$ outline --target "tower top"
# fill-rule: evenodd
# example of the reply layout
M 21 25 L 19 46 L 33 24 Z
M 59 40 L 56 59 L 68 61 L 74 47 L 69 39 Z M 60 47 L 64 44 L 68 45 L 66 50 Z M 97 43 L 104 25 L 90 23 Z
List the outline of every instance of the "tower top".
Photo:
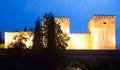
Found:
M 55 18 L 71 18 L 68 16 L 55 16 Z
M 99 18 L 115 18 L 115 15 L 111 15 L 101 14 L 94 14 L 93 18 L 94 17 Z

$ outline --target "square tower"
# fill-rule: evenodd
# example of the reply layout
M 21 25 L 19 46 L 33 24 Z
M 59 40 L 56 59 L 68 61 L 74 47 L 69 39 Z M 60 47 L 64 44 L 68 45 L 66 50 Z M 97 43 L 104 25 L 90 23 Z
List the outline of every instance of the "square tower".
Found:
M 60 23 L 62 31 L 65 33 L 69 34 L 70 32 L 70 18 L 68 17 L 55 17 L 55 20 L 58 25 Z
M 91 49 L 99 50 L 97 49 L 102 50 L 112 50 L 116 49 L 116 41 L 115 37 L 116 39 L 115 24 L 116 22 L 115 21 L 116 17 L 113 15 L 94 15 L 90 20 L 88 23 L 89 33 L 91 34 L 92 46 L 93 48 Z
M 55 17 L 55 21 L 58 25 L 60 22 L 61 29 L 64 33 L 68 33 L 69 35 L 70 31 L 70 18 L 68 17 Z M 42 23 L 43 27 L 45 25 L 43 24 L 45 21 L 44 17 L 43 19 L 42 17 Z
M 55 17 L 55 20 L 56 24 L 60 24 L 60 27 L 64 34 L 65 33 L 70 34 L 70 17 Z M 43 36 L 43 42 L 44 40 L 43 45 L 44 43 L 45 47 L 47 47 L 47 43 L 46 45 L 47 41 L 45 40 L 45 36 Z M 42 18 L 42 26 L 44 26 L 44 22 L 47 20 L 44 18 Z M 43 30 L 43 32 L 44 32 L 44 31 Z

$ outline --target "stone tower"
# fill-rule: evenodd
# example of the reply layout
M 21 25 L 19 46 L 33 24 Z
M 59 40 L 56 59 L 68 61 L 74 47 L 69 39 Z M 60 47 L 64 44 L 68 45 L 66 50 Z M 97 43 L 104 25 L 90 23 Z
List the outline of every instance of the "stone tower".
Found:
M 61 17 L 55 17 L 55 21 L 58 25 L 60 23 L 61 28 L 64 33 L 68 33 L 69 35 L 70 31 L 70 17 L 68 16 L 64 17 L 60 16 Z M 42 23 L 44 26 L 43 22 L 45 22 L 45 20 L 46 19 L 42 18 Z
M 98 50 L 112 50 L 116 49 L 116 42 L 115 37 L 116 39 L 116 35 L 115 32 L 116 34 L 115 29 L 115 22 L 116 24 L 115 19 L 116 17 L 113 15 L 94 15 L 90 20 L 88 23 L 89 34 L 90 33 L 91 34 L 92 46 L 93 51 L 95 49 L 96 50 L 100 49 Z
M 55 20 L 58 25 L 60 23 L 62 31 L 65 33 L 68 33 L 69 35 L 70 31 L 70 17 L 68 16 L 64 17 L 55 17 Z
M 116 50 L 116 34 L 115 29 L 116 29 L 115 27 L 116 23 L 115 25 L 116 17 L 113 15 L 95 15 L 89 20 L 88 25 L 88 33 L 81 34 L 80 32 L 80 34 L 76 33 L 70 33 L 70 17 L 55 17 L 55 21 L 58 25 L 60 22 L 61 28 L 61 29 L 64 33 L 68 33 L 68 34 L 70 38 L 70 40 L 68 42 L 68 47 L 65 49 L 75 49 L 79 50 L 77 49 L 84 50 Z M 10 43 L 11 45 L 11 41 L 13 43 L 17 40 L 14 40 L 14 37 L 17 35 L 22 35 L 28 38 L 29 38 L 29 34 L 30 32 L 27 33 L 26 31 L 26 33 L 22 32 L 6 32 L 5 35 L 5 45 L 6 47 L 4 48 L 9 48 L 7 47 Z M 34 36 L 30 37 L 30 39 L 26 42 L 24 43 L 28 46 L 31 46 L 32 42 L 31 44 L 32 40 L 33 37 Z M 44 20 L 46 19 L 42 18 L 42 23 L 46 21 Z M 46 42 L 45 40 L 44 45 Z M 44 24 L 43 25 L 44 27 Z M 44 40 L 44 37 L 43 38 Z

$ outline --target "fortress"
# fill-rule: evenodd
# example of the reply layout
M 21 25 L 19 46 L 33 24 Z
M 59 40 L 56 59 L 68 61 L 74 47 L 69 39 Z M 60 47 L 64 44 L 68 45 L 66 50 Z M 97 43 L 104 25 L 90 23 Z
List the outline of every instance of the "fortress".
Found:
M 68 47 L 65 49 L 72 49 L 87 50 L 115 50 L 116 48 L 116 35 L 114 34 L 116 34 L 115 30 L 116 32 L 115 28 L 116 18 L 114 15 L 95 15 L 89 20 L 88 25 L 88 33 L 84 34 L 75 34 L 70 33 L 70 18 L 68 17 L 61 17 L 55 18 L 56 23 L 60 23 L 61 27 L 61 30 L 62 28 L 63 32 L 68 33 L 68 34 L 70 37 L 70 41 L 68 43 Z M 7 47 L 10 43 L 11 42 L 13 41 L 13 37 L 16 35 L 19 35 L 20 34 L 24 36 L 28 37 L 28 35 L 32 32 L 5 32 L 5 48 L 7 48 Z M 28 42 L 25 42 L 26 45 L 27 43 L 27 47 L 32 46 L 32 40 L 33 36 L 31 36 Z M 44 21 L 45 20 L 41 21 L 44 22 Z

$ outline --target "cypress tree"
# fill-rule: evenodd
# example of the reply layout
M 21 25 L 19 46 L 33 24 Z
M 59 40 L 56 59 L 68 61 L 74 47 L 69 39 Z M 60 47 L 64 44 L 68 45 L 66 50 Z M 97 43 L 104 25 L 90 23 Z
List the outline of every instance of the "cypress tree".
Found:
M 25 31 L 27 31 L 27 27 L 25 25 L 24 30 Z
M 42 31 L 40 27 L 40 22 L 38 17 L 38 21 L 37 19 L 35 28 L 34 32 L 33 43 L 33 49 L 42 49 L 42 40 L 41 42 L 42 38 L 42 32 L 40 31 Z

